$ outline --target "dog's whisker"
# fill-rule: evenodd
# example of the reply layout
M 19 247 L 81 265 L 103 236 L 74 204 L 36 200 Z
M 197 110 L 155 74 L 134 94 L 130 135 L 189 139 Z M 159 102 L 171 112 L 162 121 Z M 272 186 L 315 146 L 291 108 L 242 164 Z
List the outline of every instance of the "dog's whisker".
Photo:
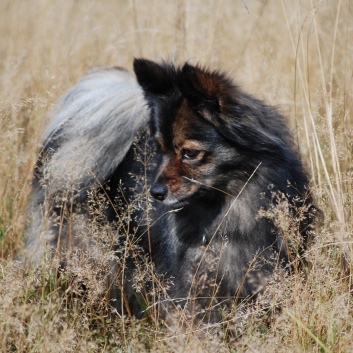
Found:
M 191 178 L 184 176 L 182 177 L 189 181 L 193 183 L 196 183 L 200 185 L 204 186 L 208 188 L 213 189 L 220 192 L 233 198 L 237 197 L 225 191 L 220 189 L 206 184 Z

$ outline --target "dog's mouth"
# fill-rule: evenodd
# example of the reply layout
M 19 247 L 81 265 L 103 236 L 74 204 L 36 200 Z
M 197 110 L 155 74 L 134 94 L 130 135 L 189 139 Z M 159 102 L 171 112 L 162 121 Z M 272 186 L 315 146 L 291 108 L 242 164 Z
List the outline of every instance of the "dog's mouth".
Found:
M 182 208 L 186 206 L 190 203 L 188 199 L 181 199 L 171 198 L 167 197 L 166 199 L 162 201 L 163 204 L 174 210 L 177 209 Z
M 179 209 L 184 207 L 190 204 L 190 200 L 187 198 L 180 199 L 171 197 L 166 197 L 166 198 L 162 200 L 154 197 L 152 197 L 151 200 L 156 201 L 161 204 L 173 210 Z
M 197 200 L 203 199 L 209 192 L 209 188 L 203 186 L 198 188 L 191 193 L 184 193 L 184 195 L 173 195 L 165 184 L 161 184 L 155 183 L 150 189 L 150 194 L 153 198 L 169 208 L 173 209 L 177 209 L 185 207 L 190 205 Z
M 163 184 L 159 183 L 155 183 L 150 189 L 150 193 L 153 198 L 167 206 L 173 209 L 180 208 L 185 206 L 190 203 L 188 202 L 189 198 L 186 197 L 182 198 L 175 197 L 172 195 L 170 195 L 170 192 L 167 187 Z

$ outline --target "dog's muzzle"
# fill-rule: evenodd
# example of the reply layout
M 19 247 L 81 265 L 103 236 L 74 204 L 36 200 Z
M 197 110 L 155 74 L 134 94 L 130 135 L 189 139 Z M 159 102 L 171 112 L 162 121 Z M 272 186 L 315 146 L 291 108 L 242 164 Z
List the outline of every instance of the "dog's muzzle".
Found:
M 168 188 L 164 185 L 156 183 L 151 187 L 150 191 L 151 195 L 156 199 L 162 201 L 166 198 L 168 192 Z

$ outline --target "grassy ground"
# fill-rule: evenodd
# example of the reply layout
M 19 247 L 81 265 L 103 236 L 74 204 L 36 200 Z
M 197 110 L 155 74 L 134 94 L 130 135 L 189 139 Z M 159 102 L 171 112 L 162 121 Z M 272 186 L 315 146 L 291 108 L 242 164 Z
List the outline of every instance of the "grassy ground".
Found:
M 160 1 L 124 0 L 89 1 L 1 0 L 0 5 L 0 338 L 0 352 L 155 352 L 229 352 L 353 352 L 353 309 L 350 277 L 343 274 L 340 254 L 345 253 L 348 268 L 352 266 L 353 184 L 352 161 L 353 119 L 353 2 L 349 0 L 283 0 L 231 1 L 191 0 Z M 101 65 L 117 65 L 131 68 L 133 56 L 158 60 L 171 58 L 177 62 L 189 61 L 228 71 L 245 89 L 277 106 L 287 115 L 311 178 L 316 201 L 326 218 L 317 231 L 317 239 L 307 254 L 312 270 L 304 276 L 277 278 L 262 299 L 264 303 L 269 297 L 276 308 L 271 315 L 264 315 L 261 303 L 250 309 L 238 311 L 231 320 L 218 327 L 183 327 L 176 321 L 164 324 L 151 319 L 139 321 L 112 313 L 98 290 L 84 300 L 63 280 L 59 281 L 48 266 L 29 273 L 15 260 L 22 247 L 25 227 L 25 212 L 30 186 L 31 173 L 38 149 L 37 140 L 45 125 L 45 114 L 61 93 L 90 68 Z

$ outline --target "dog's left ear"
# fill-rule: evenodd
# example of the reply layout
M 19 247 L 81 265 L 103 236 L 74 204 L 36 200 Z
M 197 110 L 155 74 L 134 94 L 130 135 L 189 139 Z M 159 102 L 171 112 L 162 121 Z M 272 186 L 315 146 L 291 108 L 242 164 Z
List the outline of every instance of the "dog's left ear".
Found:
M 188 64 L 185 64 L 182 69 L 179 78 L 178 86 L 179 86 L 182 93 L 188 100 L 196 111 L 202 115 L 208 115 L 204 117 L 210 119 L 211 115 L 219 111 L 222 103 L 220 100 L 221 96 L 220 91 L 220 81 L 217 73 L 211 73 L 197 66 L 192 66 Z
M 246 94 L 224 74 L 217 72 L 210 72 L 199 67 L 185 64 L 181 70 L 181 74 L 178 78 L 178 85 L 182 93 L 190 103 L 193 109 L 203 117 L 214 125 L 223 136 L 239 145 L 252 150 L 273 152 L 275 150 L 286 149 L 280 136 L 285 134 L 285 128 L 281 121 L 280 116 L 275 110 L 267 106 L 260 101 Z
M 229 99 L 231 99 L 234 86 L 230 80 L 222 74 L 217 72 L 210 72 L 200 67 L 187 64 L 185 64 L 182 69 L 179 78 L 178 86 L 179 86 L 182 93 L 189 101 L 195 110 L 208 120 L 212 120 L 212 116 L 220 112 L 227 104 Z

